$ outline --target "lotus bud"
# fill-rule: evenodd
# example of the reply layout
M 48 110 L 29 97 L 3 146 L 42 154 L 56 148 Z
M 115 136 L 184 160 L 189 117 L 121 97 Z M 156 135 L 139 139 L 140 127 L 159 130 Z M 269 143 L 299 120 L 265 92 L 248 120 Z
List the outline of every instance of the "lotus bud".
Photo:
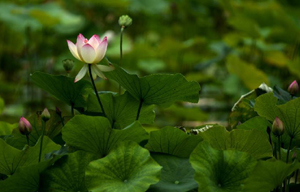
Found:
M 292 95 L 297 95 L 297 94 L 299 91 L 299 86 L 296 80 L 292 82 L 288 88 L 288 92 Z
M 45 108 L 42 113 L 41 116 L 42 120 L 46 122 L 47 121 L 50 119 L 50 114 L 47 108 Z
M 74 65 L 74 60 L 70 59 L 66 59 L 61 62 L 63 62 L 63 66 L 66 72 L 69 73 L 72 69 Z
M 132 19 L 127 15 L 123 15 L 119 18 L 119 22 L 118 20 L 120 26 L 124 28 L 125 27 L 127 27 L 131 25 L 132 23 Z
M 282 121 L 277 117 L 276 117 L 273 123 L 272 128 L 272 132 L 275 136 L 279 136 L 283 135 L 284 131 L 284 125 Z
M 29 135 L 31 132 L 32 131 L 32 127 L 30 123 L 26 118 L 22 117 L 21 116 L 19 123 L 19 130 L 21 134 L 25 135 Z

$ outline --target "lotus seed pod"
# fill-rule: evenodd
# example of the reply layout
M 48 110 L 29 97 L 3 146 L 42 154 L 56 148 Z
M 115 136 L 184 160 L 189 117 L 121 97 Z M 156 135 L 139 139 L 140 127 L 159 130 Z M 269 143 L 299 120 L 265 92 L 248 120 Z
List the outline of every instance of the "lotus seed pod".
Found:
M 123 15 L 119 18 L 119 22 L 118 20 L 120 26 L 123 27 L 127 27 L 131 25 L 132 23 L 132 19 L 127 15 Z
M 72 69 L 74 65 L 74 60 L 70 59 L 66 59 L 64 60 L 63 61 L 63 66 L 66 72 L 69 73 Z

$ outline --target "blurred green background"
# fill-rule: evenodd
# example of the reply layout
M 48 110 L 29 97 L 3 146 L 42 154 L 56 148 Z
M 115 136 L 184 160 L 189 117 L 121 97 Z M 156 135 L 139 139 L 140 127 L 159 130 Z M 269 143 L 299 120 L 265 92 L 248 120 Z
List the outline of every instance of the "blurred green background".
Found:
M 300 0 L 119 0 L 115 1 L 99 0 L 69 0 L 45 1 L 38 0 L 20 1 L 0 1 L 0 98 L 0 120 L 4 120 L 12 123 L 17 122 L 20 116 L 31 114 L 46 107 L 54 110 L 56 105 L 61 108 L 64 115 L 69 115 L 69 109 L 54 98 L 33 85 L 30 81 L 30 74 L 36 71 L 41 71 L 53 74 L 67 75 L 63 68 L 62 62 L 65 58 L 75 60 L 75 66 L 69 75 L 73 78 L 83 65 L 72 56 L 68 49 L 66 39 L 76 42 L 77 34 L 82 33 L 87 39 L 94 34 L 102 36 L 107 34 L 109 42 L 107 56 L 113 63 L 119 64 L 119 47 L 120 27 L 117 19 L 124 14 L 128 14 L 133 20 L 133 24 L 125 30 L 123 44 L 123 67 L 132 72 L 142 76 L 154 73 L 183 73 L 187 79 L 199 82 L 202 87 L 199 104 L 179 103 L 168 108 L 156 110 L 158 117 L 155 123 L 159 126 L 170 125 L 177 125 L 194 126 L 206 123 L 218 122 L 222 124 L 226 124 L 231 108 L 240 96 L 259 86 L 263 82 L 272 87 L 276 84 L 285 89 L 294 80 L 300 78 L 299 35 L 300 29 Z M 107 90 L 116 91 L 117 87 L 114 83 L 97 79 L 98 90 Z

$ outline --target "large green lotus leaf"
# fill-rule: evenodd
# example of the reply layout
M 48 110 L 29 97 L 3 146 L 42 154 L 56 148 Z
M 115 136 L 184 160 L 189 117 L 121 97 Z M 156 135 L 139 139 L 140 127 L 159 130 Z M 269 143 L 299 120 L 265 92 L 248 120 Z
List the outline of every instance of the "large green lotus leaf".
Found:
M 59 75 L 59 76 L 52 75 L 45 73 L 39 72 L 35 72 L 31 77 L 31 79 L 34 83 L 37 86 L 51 94 L 60 100 L 71 106 L 73 105 L 76 108 L 82 108 L 86 106 L 86 102 L 84 98 L 84 96 L 88 94 L 87 93 L 88 88 L 91 88 L 91 84 L 87 81 L 83 80 L 74 83 L 74 78 Z
M 150 186 L 149 192 L 177 192 L 188 191 L 197 188 L 198 185 L 194 179 L 194 176 L 195 172 L 191 166 L 190 162 L 189 164 L 189 159 L 177 157 L 165 154 L 157 154 L 152 153 L 151 155 L 154 160 L 162 166 L 160 181 L 154 185 Z
M 0 157 L 0 173 L 8 175 L 10 175 L 14 174 L 18 167 L 27 166 L 33 165 L 38 163 L 39 154 L 40 148 L 40 138 L 38 141 L 36 145 L 32 147 L 27 146 L 22 150 L 17 149 L 11 146 L 4 141 L 5 140 L 0 139 L 0 152 L 1 150 Z M 45 154 L 52 152 L 52 151 L 60 149 L 60 145 L 55 144 L 52 140 L 45 136 L 43 142 L 42 158 L 41 160 L 43 161 Z
M 191 153 L 198 144 L 198 143 L 202 141 L 202 138 L 198 136 L 192 135 L 188 135 L 180 129 L 172 127 L 165 127 L 160 130 L 156 131 L 152 131 L 150 134 L 150 137 L 148 142 L 145 146 L 149 151 L 153 152 L 164 153 L 184 158 L 189 158 L 189 157 Z
M 195 179 L 198 183 L 198 192 L 225 192 L 242 191 L 243 185 L 245 180 L 250 174 L 253 170 L 256 164 L 256 160 L 246 153 L 238 151 L 232 150 L 225 151 L 217 150 L 212 147 L 206 142 L 201 142 L 193 151 L 190 158 L 190 162 L 195 171 Z
M 109 152 L 118 142 L 126 140 L 131 140 L 139 143 L 144 140 L 148 139 L 148 134 L 137 121 L 133 123 L 127 127 L 121 130 L 112 129 L 110 123 L 108 119 L 103 117 L 97 117 L 80 115 L 76 115 L 65 125 L 62 131 L 62 137 L 66 144 L 77 149 L 99 155 L 101 157 L 107 155 Z
M 250 176 L 246 179 L 244 191 L 247 192 L 262 192 L 271 191 L 278 186 L 281 185 L 285 178 L 291 174 L 296 170 L 300 168 L 300 167 L 299 163 L 289 164 L 287 164 L 281 161 L 272 159 L 272 161 L 259 161 Z
M 51 116 L 49 120 L 47 121 L 45 131 L 45 135 L 52 139 L 61 132 L 62 127 L 61 118 L 58 116 L 54 110 L 49 110 Z M 37 142 L 42 133 L 42 120 L 40 115 L 35 114 L 28 118 L 28 120 L 32 126 L 32 131 L 29 137 L 30 146 L 34 146 Z M 27 140 L 25 136 L 20 133 L 18 128 L 15 128 L 12 133 L 11 137 L 8 137 L 6 140 L 7 143 L 19 149 L 23 149 L 23 147 L 27 144 Z
M 272 127 L 272 124 L 265 118 L 260 116 L 256 116 L 237 126 L 237 129 L 254 130 L 253 129 L 259 130 L 267 134 L 267 127 Z
M 257 68 L 255 66 L 240 59 L 239 57 L 231 55 L 227 58 L 226 65 L 229 72 L 238 76 L 245 85 L 246 87 L 250 89 L 250 90 L 255 89 L 261 84 L 264 83 L 268 84 L 269 81 L 267 76 L 264 72 Z
M 15 173 L 6 179 L 2 181 L 0 181 L 0 186 L 1 192 L 31 192 L 38 191 L 39 185 L 40 173 L 45 170 L 48 166 L 52 164 L 55 160 L 49 160 L 38 163 L 28 166 L 18 168 Z
M 283 122 L 285 128 L 285 132 L 284 137 L 287 133 L 288 136 L 293 138 L 295 140 L 299 140 L 300 138 L 300 98 L 297 98 L 290 101 L 284 104 L 280 105 L 276 105 L 277 103 L 277 98 L 274 97 L 273 93 L 268 93 L 257 98 L 256 101 L 254 110 L 261 116 L 264 117 L 270 121 L 273 122 L 276 117 L 279 117 Z
M 137 113 L 139 106 L 139 102 L 134 98 L 126 91 L 123 95 L 119 95 L 115 96 L 111 93 L 101 94 L 100 97 L 107 117 L 110 121 L 114 128 L 121 129 L 129 125 L 136 120 Z M 139 117 L 139 122 L 143 124 L 153 124 L 155 116 L 154 109 L 154 105 L 148 105 L 144 104 L 141 110 Z M 101 109 L 99 106 L 97 99 L 95 95 L 89 95 L 87 103 L 87 112 L 97 112 L 102 113 Z
M 161 170 L 162 167 L 153 160 L 150 155 L 149 151 L 143 148 L 136 143 L 132 141 L 127 141 L 119 143 L 106 157 L 91 162 L 88 166 L 86 170 L 86 186 L 89 191 L 98 192 L 112 191 L 133 192 L 137 192 L 146 191 L 150 185 L 158 182 Z
M 256 130 L 248 130 L 236 129 L 229 132 L 223 127 L 215 127 L 217 128 L 209 129 L 206 131 L 198 134 L 213 147 L 219 150 L 235 150 L 245 152 L 257 159 L 272 157 L 272 148 L 268 140 L 268 136 L 260 131 Z
M 18 128 L 18 123 L 11 124 L 6 122 L 0 121 L 0 136 L 7 135 L 13 134 L 12 133 L 13 129 Z
M 257 114 L 254 110 L 254 102 L 256 98 L 260 95 L 270 91 L 269 87 L 264 84 L 263 83 L 260 87 L 253 90 L 241 96 L 239 100 L 235 103 L 231 111 L 229 118 L 229 123 L 231 127 L 231 129 L 236 128 L 236 126 L 240 123 L 242 123 L 252 118 L 253 117 L 257 116 Z
M 71 153 L 57 161 L 54 165 L 43 172 L 41 176 L 41 187 L 42 191 L 54 191 L 58 192 L 69 191 L 77 191 L 88 192 L 85 186 L 85 171 L 86 167 L 92 160 L 96 159 L 95 155 L 82 151 L 78 151 Z
M 105 73 L 107 78 L 115 80 L 118 83 L 129 92 L 132 96 L 146 104 L 154 104 L 162 106 L 168 106 L 177 101 L 186 101 L 195 103 L 198 102 L 199 97 L 200 85 L 196 82 L 189 82 L 180 74 L 155 74 L 140 78 L 136 75 L 129 74 L 123 69 L 115 64 L 115 70 Z

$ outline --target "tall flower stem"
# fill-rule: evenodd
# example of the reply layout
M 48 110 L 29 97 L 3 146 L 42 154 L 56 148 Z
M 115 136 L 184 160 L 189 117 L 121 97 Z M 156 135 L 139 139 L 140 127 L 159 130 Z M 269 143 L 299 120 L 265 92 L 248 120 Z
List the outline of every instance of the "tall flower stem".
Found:
M 91 64 L 88 64 L 89 72 L 92 84 L 93 84 L 94 90 L 99 104 L 103 113 L 104 117 L 106 117 L 106 115 L 102 104 L 96 88 L 92 74 L 91 69 Z
M 26 137 L 27 141 L 27 145 L 29 146 L 29 135 L 27 133 Z
M 120 67 L 122 64 L 122 46 L 123 36 L 123 32 L 125 27 L 123 26 L 121 26 L 120 37 Z M 121 93 L 121 86 L 119 83 L 119 96 Z
M 281 160 L 281 145 L 279 144 L 281 144 L 280 140 L 280 136 L 278 136 L 278 148 L 279 160 Z
M 290 141 L 287 153 L 286 162 L 287 164 L 289 160 L 289 151 L 290 153 L 292 143 L 293 137 L 290 137 Z
M 39 158 L 39 162 L 41 162 L 42 147 L 43 143 L 43 139 L 46 125 L 46 121 L 42 120 L 42 133 L 40 143 L 40 147 Z

